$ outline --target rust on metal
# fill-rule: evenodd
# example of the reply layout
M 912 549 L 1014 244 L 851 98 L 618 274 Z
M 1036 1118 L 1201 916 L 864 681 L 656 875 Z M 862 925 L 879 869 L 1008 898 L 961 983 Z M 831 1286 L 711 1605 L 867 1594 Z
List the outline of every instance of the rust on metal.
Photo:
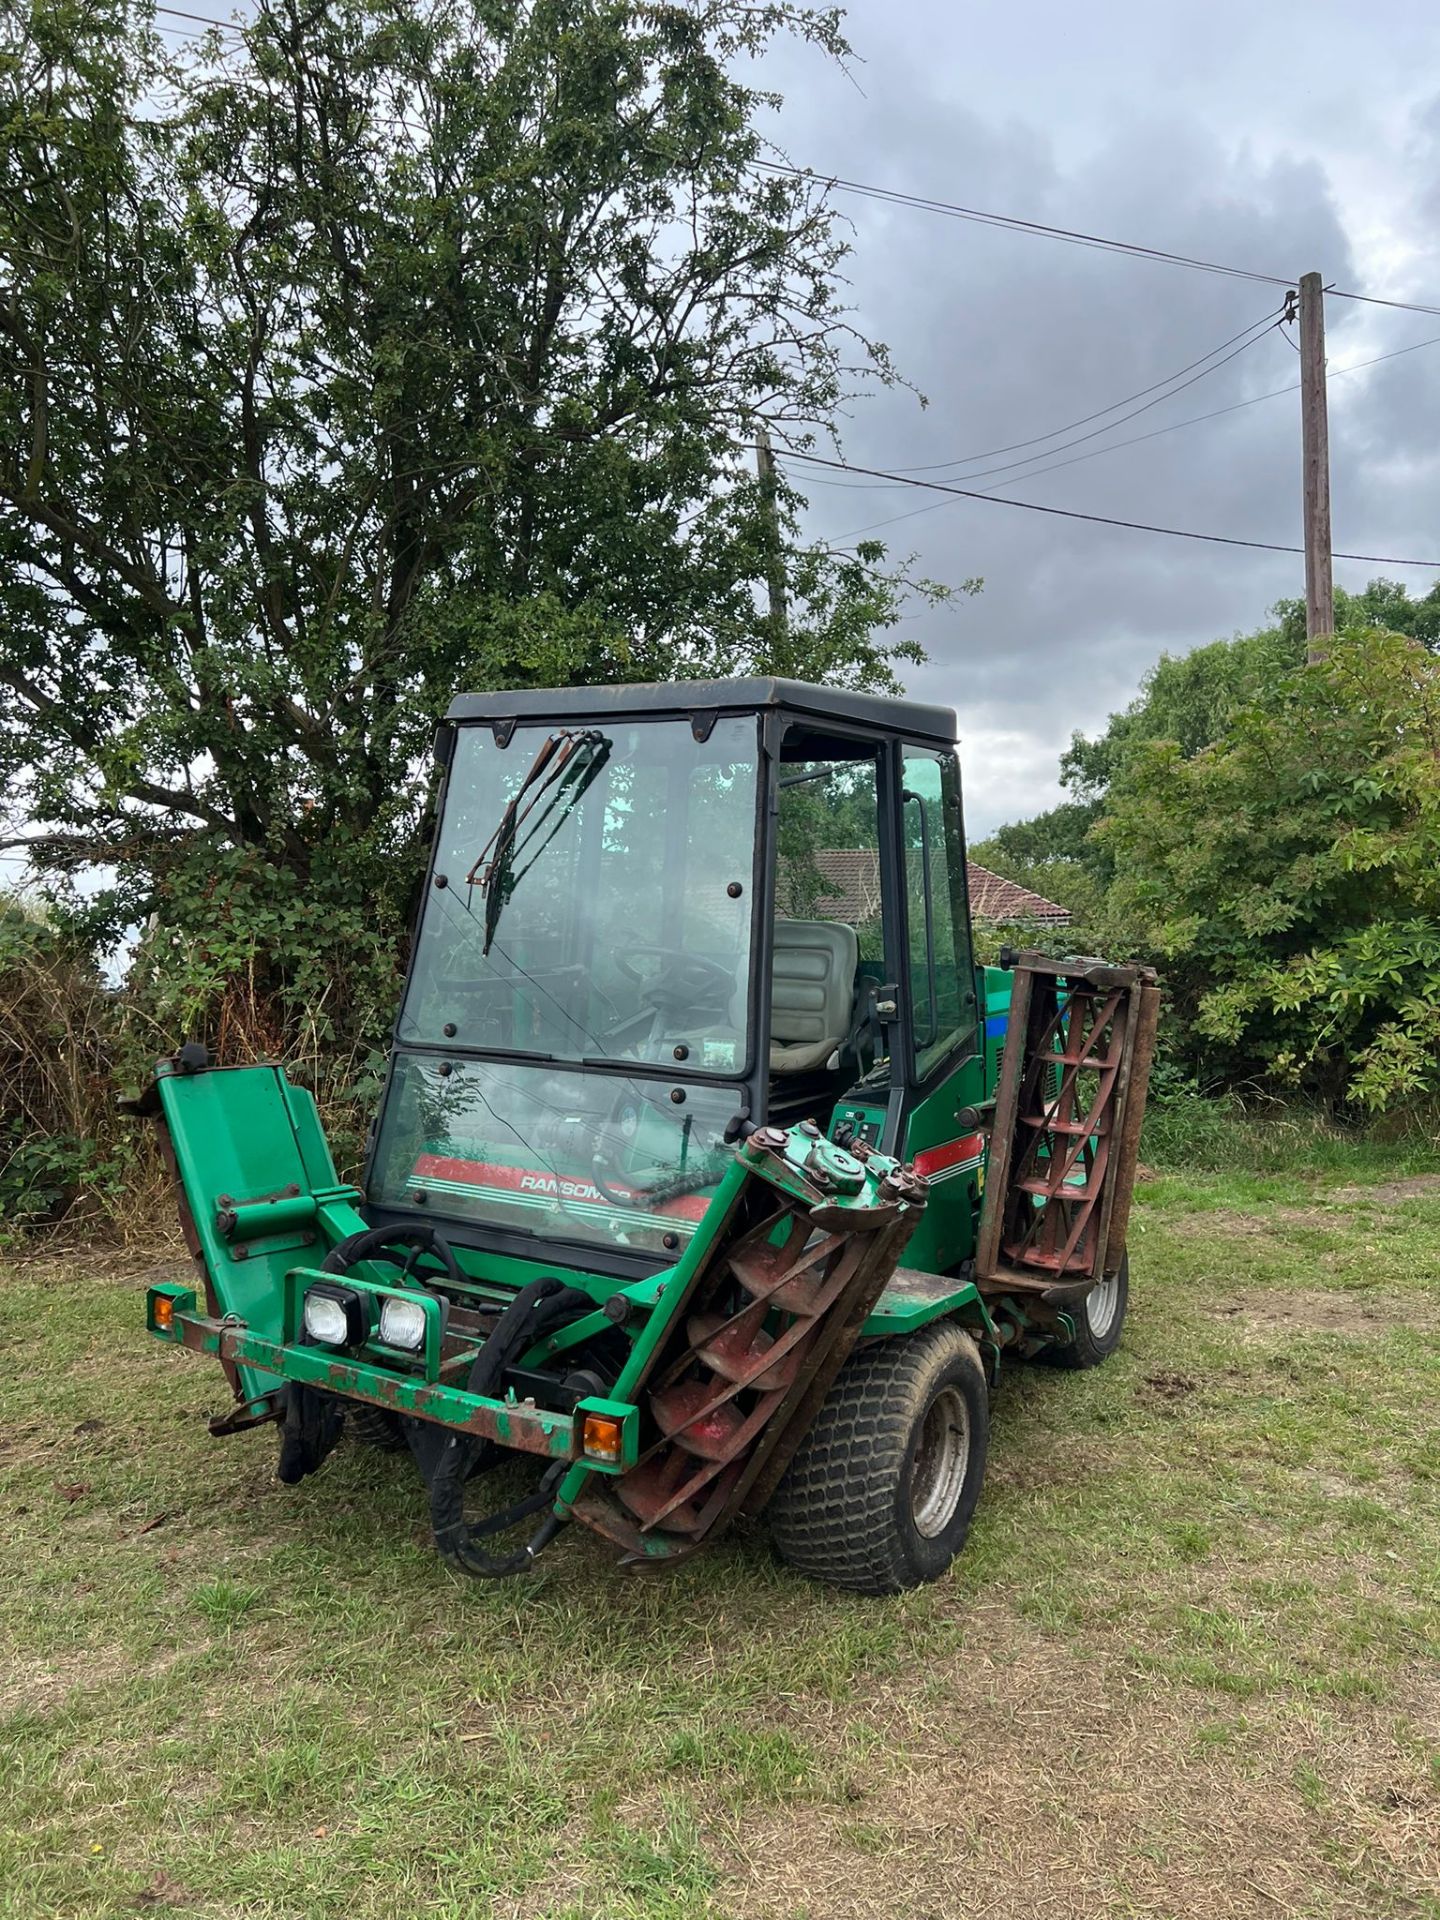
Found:
M 926 1202 L 928 1184 L 908 1170 L 884 1182 L 878 1205 L 852 1207 L 791 1192 L 752 1176 L 746 1222 L 703 1273 L 669 1346 L 660 1354 L 646 1390 L 641 1450 L 634 1468 L 575 1502 L 575 1517 L 626 1548 L 634 1562 L 682 1557 L 714 1537 L 741 1511 L 758 1511 L 772 1491 L 888 1280 Z M 763 1128 L 749 1138 L 751 1148 L 775 1152 L 769 1141 Z
M 1158 1007 L 1158 990 L 1150 969 L 1024 953 L 1017 958 L 1009 1026 L 1001 1066 L 976 1267 L 977 1282 L 1039 1295 L 1047 1306 L 1064 1306 L 1118 1266 L 1123 1251 Z
M 289 1378 L 425 1420 L 433 1420 L 451 1429 L 493 1439 L 512 1449 L 558 1460 L 572 1459 L 579 1450 L 572 1417 L 537 1407 L 533 1400 L 492 1402 L 446 1382 L 433 1383 L 357 1358 L 342 1357 L 312 1346 L 288 1346 L 258 1335 L 245 1326 L 196 1313 L 176 1314 L 174 1323 L 180 1342 L 191 1350 L 215 1354 L 223 1363 L 242 1364 L 273 1372 L 284 1370 Z
M 1108 1274 L 1117 1270 L 1125 1250 L 1139 1156 L 1140 1140 L 1157 1034 L 1161 990 L 1149 980 L 1138 988 L 1139 1014 L 1135 1030 L 1133 1051 L 1122 1093 L 1124 1107 L 1120 1135 L 1119 1161 L 1109 1222 L 1105 1269 Z

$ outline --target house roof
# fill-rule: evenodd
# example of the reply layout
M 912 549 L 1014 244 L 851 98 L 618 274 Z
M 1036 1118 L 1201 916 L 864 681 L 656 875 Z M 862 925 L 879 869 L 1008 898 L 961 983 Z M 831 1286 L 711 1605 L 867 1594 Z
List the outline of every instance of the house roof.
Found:
M 878 915 L 881 904 L 879 857 L 874 849 L 833 849 L 816 851 L 812 857 L 814 867 L 826 881 L 826 890 L 820 899 L 827 916 L 857 924 Z
M 874 849 L 821 849 L 810 857 L 828 885 L 821 900 L 827 916 L 857 924 L 873 917 L 880 909 L 879 857 Z M 1067 908 L 973 862 L 966 862 L 972 918 L 1002 924 L 1068 924 L 1072 916 Z
M 1068 925 L 1071 919 L 1070 910 L 972 861 L 967 863 L 969 891 L 972 917 L 998 923 L 1024 923 L 1041 922 L 1057 925 Z

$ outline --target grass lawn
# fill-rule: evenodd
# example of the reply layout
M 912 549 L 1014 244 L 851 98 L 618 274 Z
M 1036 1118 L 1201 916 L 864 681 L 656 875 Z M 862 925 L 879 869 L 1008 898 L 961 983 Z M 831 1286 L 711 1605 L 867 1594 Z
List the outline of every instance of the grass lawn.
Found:
M 10 1260 L 0 1280 L 0 1915 L 283 1915 L 297 1920 L 541 1916 L 1060 1920 L 1073 1916 L 1440 1916 L 1440 1182 L 1339 1159 L 1311 1173 L 1165 1175 L 1145 1183 L 1132 1239 L 1132 1317 L 1121 1355 L 1091 1375 L 1015 1366 L 997 1391 L 989 1483 L 965 1558 L 941 1586 L 882 1603 L 812 1588 L 776 1566 L 758 1529 L 665 1576 L 621 1575 L 603 1544 L 572 1529 L 524 1582 L 461 1584 L 434 1557 L 410 1463 L 348 1444 L 298 1490 L 274 1481 L 272 1431 L 211 1441 L 203 1417 L 225 1394 L 213 1364 L 151 1343 L 140 1329 L 147 1258 L 106 1253 Z

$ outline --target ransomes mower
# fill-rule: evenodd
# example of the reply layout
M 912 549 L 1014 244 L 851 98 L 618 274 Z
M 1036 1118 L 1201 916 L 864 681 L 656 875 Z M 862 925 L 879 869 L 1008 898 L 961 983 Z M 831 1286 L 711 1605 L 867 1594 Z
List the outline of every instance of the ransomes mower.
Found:
M 275 1424 L 282 1482 L 317 1471 L 341 1432 L 411 1451 L 426 1485 L 437 1548 L 454 1568 L 483 1578 L 519 1573 L 572 1520 L 616 1545 L 629 1565 L 660 1566 L 714 1542 L 739 1515 L 763 1515 L 782 1558 L 807 1575 L 868 1593 L 895 1592 L 943 1574 L 966 1536 L 986 1468 L 989 1392 L 1005 1356 L 1089 1368 L 1117 1347 L 1129 1291 L 1124 1243 L 1159 993 L 1147 970 L 1025 952 L 977 969 L 972 950 L 954 713 L 935 707 L 770 679 L 498 693 L 457 698 L 435 741 L 440 812 L 386 1082 L 360 1184 L 340 1182 L 310 1095 L 273 1065 L 215 1066 L 196 1042 L 161 1063 L 136 1108 L 155 1117 L 173 1160 L 194 1279 L 149 1287 L 150 1332 L 219 1359 L 234 1396 L 215 1433 Z M 480 1470 L 519 1453 L 541 1468 L 532 1493 L 479 1519 Z

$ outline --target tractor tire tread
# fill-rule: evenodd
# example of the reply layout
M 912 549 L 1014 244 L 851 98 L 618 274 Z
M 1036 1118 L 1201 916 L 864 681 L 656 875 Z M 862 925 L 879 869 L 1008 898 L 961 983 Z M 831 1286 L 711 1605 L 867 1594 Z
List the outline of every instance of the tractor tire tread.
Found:
M 401 1452 L 407 1450 L 408 1444 L 399 1416 L 387 1408 L 352 1401 L 345 1404 L 345 1427 L 355 1440 L 384 1452 Z
M 896 1526 L 896 1488 L 905 1479 L 912 1427 L 923 1412 L 937 1374 L 954 1364 L 971 1372 L 981 1398 L 988 1392 L 976 1342 L 957 1325 L 942 1322 L 911 1336 L 887 1340 L 850 1357 L 793 1458 L 767 1510 L 772 1535 L 783 1558 L 798 1571 L 829 1584 L 875 1595 L 899 1592 L 917 1584 Z M 984 1432 L 972 1437 L 983 1464 Z

